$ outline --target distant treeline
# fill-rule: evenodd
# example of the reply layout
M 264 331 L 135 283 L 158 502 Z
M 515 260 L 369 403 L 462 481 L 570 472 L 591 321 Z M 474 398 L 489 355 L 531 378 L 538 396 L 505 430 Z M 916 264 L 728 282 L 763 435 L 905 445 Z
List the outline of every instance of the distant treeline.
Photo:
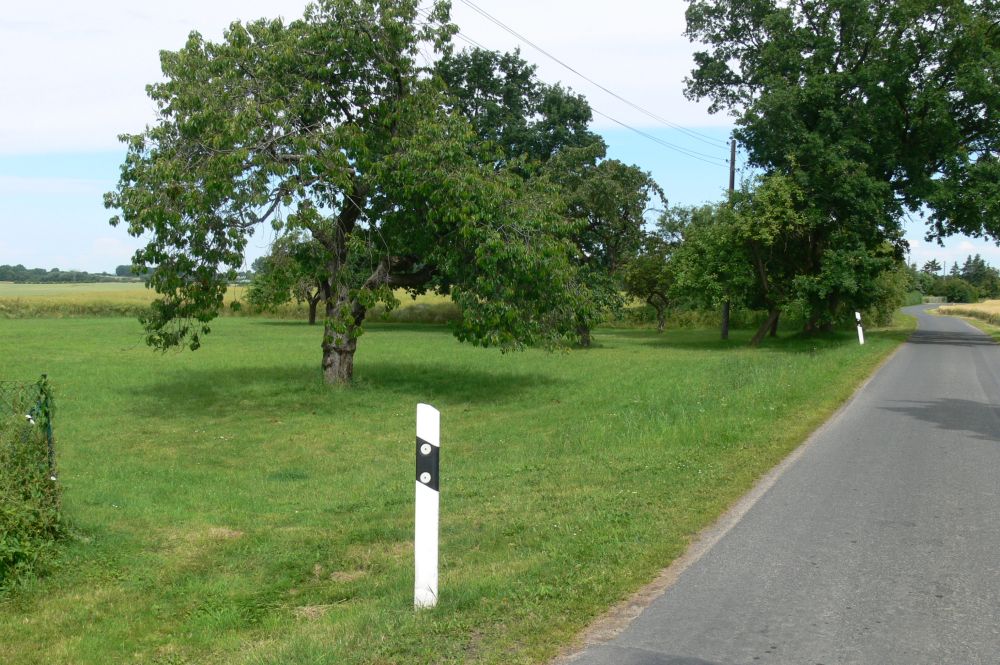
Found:
M 83 271 L 70 270 L 31 268 L 19 265 L 0 265 L 0 281 L 23 283 L 70 283 L 122 281 L 121 278 L 107 273 L 91 273 Z

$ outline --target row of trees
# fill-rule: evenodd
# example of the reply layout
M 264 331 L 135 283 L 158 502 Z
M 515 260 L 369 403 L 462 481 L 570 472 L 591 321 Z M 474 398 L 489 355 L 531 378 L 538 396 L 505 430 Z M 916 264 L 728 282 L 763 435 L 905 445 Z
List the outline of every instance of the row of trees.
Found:
M 23 264 L 11 265 L 5 264 L 0 266 L 0 281 L 23 283 L 73 283 L 114 281 L 114 277 L 106 273 L 90 273 L 85 271 L 35 268 L 26 268 Z
M 912 289 L 926 295 L 944 297 L 949 302 L 974 302 L 981 298 L 1000 298 L 1000 271 L 988 264 L 979 254 L 968 257 L 962 265 L 956 261 L 946 273 L 941 263 L 934 259 L 928 261 L 918 269 L 915 263 L 909 267 L 910 284 Z
M 905 247 L 898 222 L 904 210 L 927 206 L 934 233 L 993 233 L 997 228 L 997 126 L 989 117 L 997 102 L 997 68 L 996 10 L 990 3 L 693 1 L 688 10 L 688 36 L 709 48 L 697 55 L 687 94 L 735 115 L 738 137 L 759 176 L 722 204 L 666 214 L 656 234 L 642 231 L 645 214 L 664 205 L 662 191 L 642 169 L 605 158 L 605 144 L 588 128 L 592 113 L 585 99 L 564 88 L 542 83 L 521 56 L 477 50 L 454 52 L 447 3 L 438 1 L 425 21 L 414 0 L 323 0 L 292 23 L 264 20 L 231 26 L 219 44 L 193 33 L 183 50 L 161 54 L 164 81 L 148 88 L 160 115 L 157 123 L 142 134 L 123 137 L 129 148 L 118 187 L 105 198 L 132 235 L 153 238 L 133 259 L 136 266 L 156 267 L 149 280 L 161 296 L 144 320 L 149 344 L 162 348 L 183 344 L 197 348 L 242 260 L 249 236 L 266 224 L 280 236 L 261 268 L 253 297 L 260 305 L 295 292 L 323 314 L 323 370 L 329 382 L 349 382 L 366 311 L 378 303 L 392 309 L 395 289 L 449 294 L 462 311 L 455 333 L 462 340 L 503 349 L 589 339 L 589 330 L 607 309 L 620 305 L 622 283 L 651 303 L 668 303 L 679 288 L 714 306 L 741 305 L 769 311 L 756 343 L 790 306 L 803 310 L 808 330 L 828 329 L 849 311 L 889 300 Z M 418 66 L 417 54 L 432 48 L 436 63 Z

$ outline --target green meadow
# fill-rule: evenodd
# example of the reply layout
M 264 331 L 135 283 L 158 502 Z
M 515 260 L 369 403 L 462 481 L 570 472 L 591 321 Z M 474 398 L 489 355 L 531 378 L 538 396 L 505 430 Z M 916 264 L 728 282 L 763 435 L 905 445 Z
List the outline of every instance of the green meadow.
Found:
M 143 345 L 140 327 L 132 318 L 0 319 L 0 378 L 30 380 L 47 371 L 56 393 L 55 427 L 64 509 L 72 531 L 47 573 L 0 597 L 0 663 L 200 663 L 253 664 L 540 663 L 550 658 L 601 612 L 648 581 L 682 552 L 689 541 L 827 418 L 907 335 L 913 320 L 867 334 L 867 345 L 858 347 L 853 331 L 817 338 L 783 335 L 755 351 L 746 347 L 748 331 L 722 343 L 714 330 L 598 330 L 594 349 L 505 354 L 457 343 L 443 325 L 374 324 L 358 343 L 355 386 L 336 390 L 321 383 L 319 329 L 297 321 L 228 316 L 213 323 L 213 332 L 199 352 L 155 353 Z M 420 401 L 442 410 L 440 603 L 433 611 L 412 610 L 414 411 Z

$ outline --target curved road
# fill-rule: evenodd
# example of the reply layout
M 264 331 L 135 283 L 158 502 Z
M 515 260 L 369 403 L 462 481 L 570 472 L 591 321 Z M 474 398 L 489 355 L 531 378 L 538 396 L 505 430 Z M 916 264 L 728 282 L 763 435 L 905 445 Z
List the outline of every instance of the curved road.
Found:
M 577 665 L 751 665 L 776 664 L 971 665 L 1000 663 L 1000 345 L 959 319 L 927 315 L 922 305 L 905 311 L 919 316 L 919 329 L 842 411 L 814 437 L 799 458 L 732 529 L 611 642 L 591 646 L 569 661 Z

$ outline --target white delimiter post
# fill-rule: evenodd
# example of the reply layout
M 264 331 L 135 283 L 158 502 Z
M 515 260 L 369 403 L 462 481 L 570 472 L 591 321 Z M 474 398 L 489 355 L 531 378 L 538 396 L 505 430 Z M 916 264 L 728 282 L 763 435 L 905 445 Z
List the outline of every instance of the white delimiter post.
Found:
M 859 342 L 860 346 L 864 344 L 864 336 L 863 329 L 861 321 L 861 316 L 860 312 L 855 312 L 857 323 L 857 329 Z
M 416 415 L 416 486 L 415 509 L 415 540 L 414 544 L 415 560 L 414 602 L 415 608 L 430 608 L 436 605 L 438 594 L 439 470 L 440 428 L 440 415 L 438 410 L 428 404 L 418 404 Z

